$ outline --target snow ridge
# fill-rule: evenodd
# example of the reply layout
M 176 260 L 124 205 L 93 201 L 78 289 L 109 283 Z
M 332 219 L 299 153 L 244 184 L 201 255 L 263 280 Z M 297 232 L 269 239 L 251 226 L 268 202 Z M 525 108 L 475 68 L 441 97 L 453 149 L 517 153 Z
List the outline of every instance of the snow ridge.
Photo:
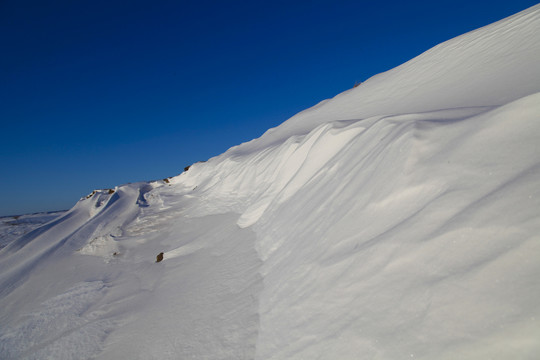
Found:
M 532 359 L 540 356 L 539 296 L 540 210 L 540 145 L 540 4 L 513 16 L 441 44 L 406 63 L 300 113 L 258 139 L 240 145 L 167 181 L 129 184 L 95 192 L 81 200 L 69 211 L 25 236 L 7 239 L 0 253 L 0 357 L 9 359 L 74 358 L 119 359 L 333 359 L 453 359 L 457 358 Z M 155 262 L 158 253 L 163 253 L 163 261 Z

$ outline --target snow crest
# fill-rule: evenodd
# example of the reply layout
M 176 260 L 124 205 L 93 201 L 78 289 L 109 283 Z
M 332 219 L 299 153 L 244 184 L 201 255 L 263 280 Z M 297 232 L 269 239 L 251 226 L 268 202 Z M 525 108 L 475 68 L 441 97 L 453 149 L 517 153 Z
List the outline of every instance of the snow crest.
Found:
M 233 148 L 166 181 L 130 184 L 95 192 L 52 221 L 20 237 L 8 240 L 0 251 L 0 358 L 193 359 L 453 359 L 458 358 L 531 359 L 540 357 L 540 282 L 540 216 L 540 145 L 540 4 L 508 18 L 441 44 L 406 63 L 299 114 L 255 140 Z

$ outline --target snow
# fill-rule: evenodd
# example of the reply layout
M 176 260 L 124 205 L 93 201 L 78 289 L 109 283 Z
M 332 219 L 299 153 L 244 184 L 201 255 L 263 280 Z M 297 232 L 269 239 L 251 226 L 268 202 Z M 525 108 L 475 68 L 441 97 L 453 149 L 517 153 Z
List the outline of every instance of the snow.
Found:
M 10 242 L 15 239 L 30 232 L 48 222 L 53 220 L 58 217 L 64 212 L 59 211 L 58 212 L 40 213 L 21 215 L 0 217 L 0 248 L 5 246 Z
M 463 35 L 438 45 L 415 58 L 391 70 L 368 79 L 359 86 L 338 95 L 298 114 L 276 128 L 270 130 L 250 146 L 241 149 L 245 152 L 263 148 L 272 143 L 279 143 L 293 135 L 304 135 L 311 131 L 315 126 L 335 120 L 356 120 L 377 116 L 420 113 L 436 110 L 483 106 L 498 106 L 518 99 L 538 91 L 538 83 L 540 79 L 538 30 L 540 26 L 538 8 L 534 6 L 511 17 Z
M 96 191 L 80 200 L 71 210 L 43 220 L 43 226 L 19 232 L 5 232 L 0 253 L 0 359 L 179 359 L 457 359 L 532 359 L 540 357 L 540 281 L 540 188 L 540 122 L 540 4 L 516 15 L 441 44 L 406 63 L 299 114 L 255 140 L 240 145 L 169 180 L 130 184 Z M 164 252 L 163 262 L 155 262 L 158 253 Z

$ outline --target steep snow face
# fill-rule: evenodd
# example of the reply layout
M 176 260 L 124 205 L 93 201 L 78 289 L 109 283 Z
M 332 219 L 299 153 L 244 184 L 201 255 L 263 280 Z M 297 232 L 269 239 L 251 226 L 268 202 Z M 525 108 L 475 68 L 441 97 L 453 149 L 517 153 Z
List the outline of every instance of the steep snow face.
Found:
M 260 306 L 261 318 L 258 353 L 260 359 L 320 358 L 376 358 L 393 359 L 407 356 L 426 359 L 481 358 L 532 358 L 540 353 L 538 319 L 540 308 L 536 300 L 540 293 L 539 281 L 540 229 L 538 180 L 540 176 L 539 144 L 540 93 L 490 111 L 464 119 L 449 117 L 447 112 L 393 117 L 375 122 L 367 133 L 359 136 L 328 163 L 285 203 L 274 200 L 254 227 L 260 236 L 259 249 L 265 263 L 263 267 L 264 286 Z
M 10 359 L 72 358 L 129 359 L 375 359 L 536 358 L 540 356 L 540 281 L 540 190 L 537 185 L 540 174 L 540 4 L 514 16 L 442 44 L 403 65 L 301 113 L 258 139 L 234 148 L 167 181 L 131 184 L 96 192 L 57 219 L 13 241 L 0 250 L 0 357 Z M 163 253 L 163 261 L 155 262 L 158 253 Z
M 540 80 L 540 66 L 538 66 L 540 50 L 540 42 L 538 38 L 540 27 L 539 7 L 537 5 L 508 18 L 450 40 L 427 51 L 423 54 L 396 68 L 368 79 L 359 86 L 336 96 L 298 114 L 276 128 L 272 129 L 248 146 L 240 147 L 236 151 L 247 152 L 281 142 L 293 135 L 305 135 L 317 126 L 335 120 L 356 120 L 376 116 L 415 113 L 454 108 L 501 105 L 538 91 Z
M 282 144 L 254 154 L 217 161 L 218 170 L 210 176 L 205 171 L 214 172 L 216 167 L 205 166 L 185 175 L 185 179 L 207 179 L 209 183 L 201 186 L 198 210 L 204 213 L 223 211 L 233 205 L 241 214 L 237 222 L 240 227 L 251 226 L 257 233 L 257 248 L 264 263 L 261 270 L 265 286 L 260 296 L 260 321 L 257 348 L 257 359 L 318 358 L 373 358 L 392 359 L 404 356 L 429 359 L 478 358 L 532 358 L 540 353 L 538 319 L 540 308 L 535 300 L 540 294 L 540 284 L 536 279 L 540 272 L 540 223 L 539 210 L 540 146 L 540 92 L 502 106 L 492 108 L 476 107 L 372 118 L 354 122 L 345 121 L 322 125 L 304 137 L 294 137 Z M 243 201 L 234 203 L 230 196 Z

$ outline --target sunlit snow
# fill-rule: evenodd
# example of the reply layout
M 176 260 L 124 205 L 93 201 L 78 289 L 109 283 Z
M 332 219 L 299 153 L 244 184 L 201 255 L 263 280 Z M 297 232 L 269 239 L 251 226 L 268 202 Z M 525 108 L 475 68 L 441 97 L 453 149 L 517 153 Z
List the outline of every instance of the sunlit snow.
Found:
M 257 139 L 233 148 L 170 179 L 119 186 L 83 197 L 71 210 L 46 219 L 45 225 L 19 232 L 4 231 L 0 253 L 0 359 L 540 359 L 540 46 L 540 4 L 516 15 L 441 44 L 410 61 L 300 113 Z M 156 263 L 156 256 L 163 251 L 163 261 Z

